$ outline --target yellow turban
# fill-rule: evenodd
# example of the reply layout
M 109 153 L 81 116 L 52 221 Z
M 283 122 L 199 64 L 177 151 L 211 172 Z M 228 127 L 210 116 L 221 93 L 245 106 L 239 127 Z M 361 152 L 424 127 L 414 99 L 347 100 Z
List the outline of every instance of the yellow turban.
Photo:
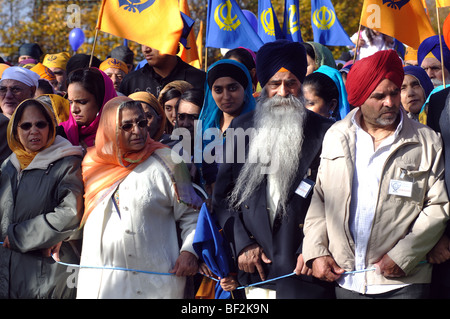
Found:
M 126 64 L 122 61 L 114 58 L 109 58 L 100 64 L 99 70 L 104 71 L 110 68 L 120 69 L 121 70 L 126 74 L 128 73 L 128 68 Z
M 41 77 L 39 78 L 50 80 L 48 81 L 52 81 L 56 80 L 56 76 L 54 74 L 49 68 L 45 66 L 41 63 L 38 63 L 30 69 L 32 71 L 36 73 Z
M 66 71 L 66 67 L 67 63 L 70 58 L 70 56 L 68 52 L 62 52 L 60 53 L 52 54 L 48 54 L 44 57 L 43 64 L 45 66 L 49 68 L 60 68 Z

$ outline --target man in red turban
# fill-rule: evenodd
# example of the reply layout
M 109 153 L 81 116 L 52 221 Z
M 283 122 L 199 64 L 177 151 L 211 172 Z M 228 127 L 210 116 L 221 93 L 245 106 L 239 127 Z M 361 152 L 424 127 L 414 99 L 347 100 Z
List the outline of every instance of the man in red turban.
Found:
M 336 298 L 343 299 L 411 298 L 420 299 L 429 297 L 432 268 L 431 264 L 423 262 L 428 253 L 436 244 L 444 232 L 449 215 L 448 210 L 449 206 L 444 179 L 443 145 L 439 135 L 429 128 L 407 117 L 402 105 L 400 92 L 404 74 L 401 61 L 394 50 L 380 52 L 356 62 L 348 74 L 347 85 L 349 102 L 355 107 L 345 118 L 335 123 L 327 132 L 323 142 L 321 160 L 311 201 L 304 224 L 303 256 L 307 266 L 312 268 L 313 276 L 328 282 L 336 282 Z
M 395 50 L 384 50 L 355 63 L 350 70 L 347 77 L 346 87 L 348 95 L 348 100 L 351 106 L 361 106 L 364 102 L 383 79 L 388 79 L 395 83 L 400 88 L 402 84 L 404 75 L 402 63 Z

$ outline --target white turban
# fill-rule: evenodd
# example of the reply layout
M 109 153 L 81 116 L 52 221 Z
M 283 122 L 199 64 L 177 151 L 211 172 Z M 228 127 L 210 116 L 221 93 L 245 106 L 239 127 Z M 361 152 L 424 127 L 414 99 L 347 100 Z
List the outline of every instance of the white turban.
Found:
M 38 74 L 28 69 L 22 67 L 14 66 L 12 67 L 6 68 L 1 77 L 1 81 L 8 79 L 18 81 L 30 87 L 34 86 L 38 88 L 38 81 L 40 77 Z

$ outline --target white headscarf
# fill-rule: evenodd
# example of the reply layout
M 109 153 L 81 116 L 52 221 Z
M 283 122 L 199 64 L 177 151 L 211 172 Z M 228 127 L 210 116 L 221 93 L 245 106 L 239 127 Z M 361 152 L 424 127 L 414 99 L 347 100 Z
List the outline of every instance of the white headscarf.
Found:
M 30 87 L 34 86 L 38 88 L 38 81 L 40 77 L 38 74 L 28 69 L 22 67 L 14 66 L 12 67 L 6 68 L 1 77 L 1 81 L 9 79 L 18 81 Z

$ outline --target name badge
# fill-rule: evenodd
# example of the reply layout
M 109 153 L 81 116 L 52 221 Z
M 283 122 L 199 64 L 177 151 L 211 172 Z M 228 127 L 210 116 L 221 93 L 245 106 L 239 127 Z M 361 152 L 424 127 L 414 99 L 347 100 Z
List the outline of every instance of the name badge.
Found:
M 390 195 L 394 195 L 406 197 L 411 197 L 412 193 L 413 182 L 398 180 L 391 180 L 390 182 L 389 189 L 389 193 Z
M 297 188 L 295 192 L 297 194 L 304 198 L 307 198 L 313 187 L 315 183 L 309 179 L 305 178 L 307 179 L 302 180 L 302 181 Z

